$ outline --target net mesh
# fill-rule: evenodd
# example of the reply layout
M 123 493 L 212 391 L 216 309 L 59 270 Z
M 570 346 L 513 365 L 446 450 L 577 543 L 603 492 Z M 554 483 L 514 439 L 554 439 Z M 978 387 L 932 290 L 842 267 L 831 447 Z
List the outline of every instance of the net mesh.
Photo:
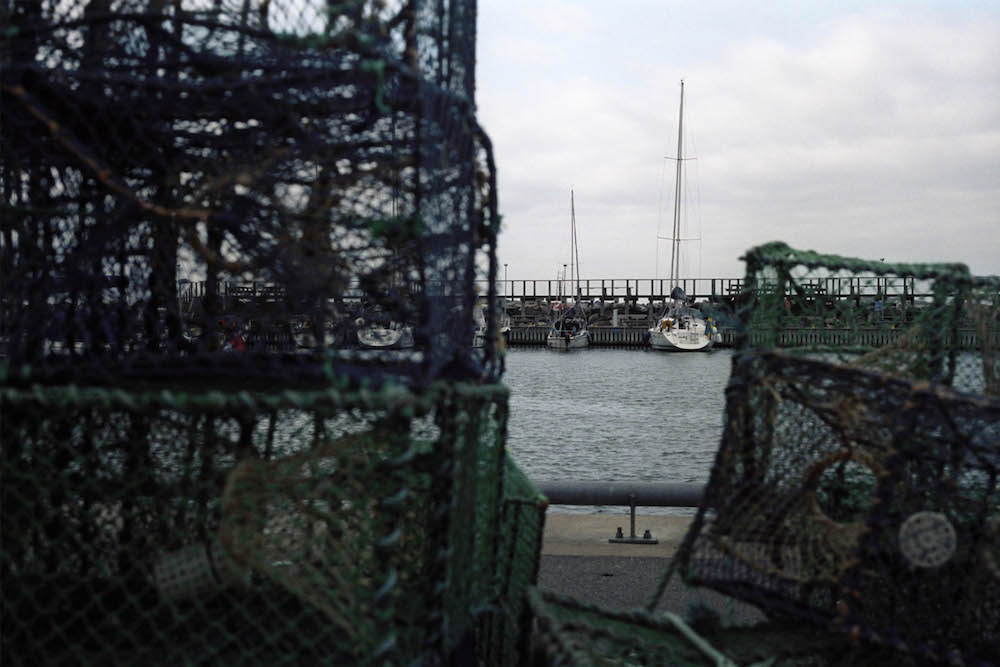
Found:
M 475 1 L 223 2 L 135 0 L 20 0 L 0 6 L 0 139 L 0 574 L 3 592 L 0 661 L 5 664 L 321 664 L 499 663 L 519 650 L 518 600 L 537 567 L 543 503 L 504 452 L 507 412 L 495 303 L 497 208 L 492 149 L 474 114 Z
M 737 308 L 740 347 L 781 348 L 792 354 L 915 380 L 928 380 L 970 393 L 995 393 L 1000 305 L 997 295 L 1000 288 L 998 277 L 973 277 L 963 264 L 895 264 L 794 250 L 779 242 L 750 249 L 746 254 L 746 280 Z
M 530 648 L 526 653 L 530 665 L 570 665 L 593 666 L 622 665 L 734 667 L 740 665 L 755 667 L 844 667 L 906 664 L 890 648 L 859 646 L 844 635 L 831 634 L 817 628 L 770 622 L 749 626 L 730 626 L 700 621 L 688 614 L 683 618 L 673 613 L 652 613 L 646 610 L 612 610 L 585 604 L 578 600 L 530 587 L 527 598 L 535 623 Z
M 418 395 L 390 387 L 379 393 L 200 394 L 179 400 L 167 391 L 150 395 L 114 390 L 2 390 L 3 510 L 2 532 L 4 664 L 133 662 L 144 656 L 172 663 L 297 664 L 312 660 L 333 664 L 449 655 L 461 650 L 484 653 L 514 650 L 518 628 L 495 609 L 518 597 L 536 569 L 541 513 L 519 515 L 519 525 L 509 525 L 506 505 L 524 503 L 517 477 L 511 495 L 504 491 L 503 435 L 507 394 L 503 386 L 437 385 Z
M 1000 403 L 996 400 L 997 280 L 973 277 L 959 265 L 892 265 L 794 251 L 780 243 L 747 252 L 747 283 L 752 286 L 741 311 L 745 327 L 727 391 L 727 416 L 723 437 L 703 503 L 682 548 L 680 565 L 688 582 L 708 585 L 757 605 L 775 617 L 847 629 L 922 660 L 997 661 L 1000 642 L 996 527 L 1000 514 Z
M 57 3 L 27 0 L 6 4 L 0 55 L 4 112 L 0 186 L 2 199 L 0 332 L 13 376 L 62 382 L 140 376 L 325 380 L 321 351 L 335 349 L 332 361 L 346 368 L 357 361 L 354 348 L 403 348 L 409 351 L 385 365 L 426 383 L 439 376 L 497 375 L 496 335 L 488 334 L 481 351 L 471 354 L 476 278 L 492 293 L 497 225 L 495 179 L 490 145 L 474 114 L 475 2 L 459 1 L 232 2 L 76 1 Z M 219 358 L 221 351 L 244 352 L 246 359 Z M 490 306 L 486 322 L 495 332 L 496 315 Z
M 491 665 L 522 665 L 527 660 L 529 643 L 532 635 L 531 616 L 527 608 L 526 591 L 536 583 L 539 568 L 545 515 L 548 501 L 516 465 L 512 459 L 508 458 L 504 490 L 505 494 L 500 519 L 501 524 L 499 549 L 497 559 L 497 575 L 500 586 L 498 602 L 500 608 L 498 613 L 487 619 L 490 640 L 484 643 L 490 649 L 484 658 Z
M 678 551 L 643 610 L 614 611 L 532 588 L 526 597 L 534 628 L 528 656 L 535 665 L 847 665 L 1000 664 L 1000 405 L 997 395 L 997 347 L 1000 342 L 1000 279 L 973 277 L 963 265 L 903 265 L 803 252 L 775 243 L 748 250 L 746 288 L 737 298 L 738 345 L 726 394 L 726 416 L 722 438 L 703 501 Z M 765 611 L 768 621 L 747 627 L 724 617 L 715 606 L 699 606 L 697 586 L 706 586 Z M 674 571 L 682 573 L 692 605 L 684 618 L 660 611 Z

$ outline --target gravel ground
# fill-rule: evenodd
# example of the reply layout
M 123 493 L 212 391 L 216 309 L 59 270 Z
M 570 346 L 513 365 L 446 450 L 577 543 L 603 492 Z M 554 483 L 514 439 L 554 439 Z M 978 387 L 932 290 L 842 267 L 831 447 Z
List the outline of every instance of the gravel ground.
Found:
M 542 555 L 539 568 L 538 587 L 611 609 L 626 609 L 644 607 L 653 593 L 669 562 L 668 558 L 617 556 Z M 749 624 L 764 620 L 764 615 L 755 607 L 734 601 L 708 589 L 686 587 L 675 574 L 656 610 L 673 612 L 683 616 L 691 603 L 696 602 L 704 604 L 716 610 L 722 619 L 735 624 Z

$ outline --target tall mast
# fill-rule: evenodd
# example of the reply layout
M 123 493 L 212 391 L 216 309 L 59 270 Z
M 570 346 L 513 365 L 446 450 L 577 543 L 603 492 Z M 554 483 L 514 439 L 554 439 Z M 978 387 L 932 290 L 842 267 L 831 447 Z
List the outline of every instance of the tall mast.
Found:
M 572 243 L 571 250 L 574 256 L 570 259 L 575 262 L 575 281 L 576 301 L 579 301 L 580 297 L 579 272 L 580 274 L 578 248 L 575 217 L 575 207 L 573 195 L 573 191 L 571 189 L 571 208 L 572 230 Z
M 679 258 L 681 195 L 682 189 L 681 185 L 683 154 L 683 117 L 684 83 L 681 79 L 680 86 L 680 106 L 678 128 L 678 138 L 676 164 L 675 189 L 675 202 L 673 224 L 670 279 L 675 286 L 679 281 Z
M 569 288 L 573 290 L 573 251 L 576 246 L 576 207 L 573 202 L 573 189 L 569 190 L 569 217 L 570 221 L 569 228 Z

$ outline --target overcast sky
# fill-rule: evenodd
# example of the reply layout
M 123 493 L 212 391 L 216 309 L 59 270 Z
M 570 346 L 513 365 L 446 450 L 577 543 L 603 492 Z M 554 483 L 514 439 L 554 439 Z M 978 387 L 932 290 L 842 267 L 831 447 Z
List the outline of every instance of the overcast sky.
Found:
M 702 239 L 685 243 L 682 277 L 739 277 L 743 250 L 776 239 L 799 248 L 888 261 L 961 261 L 978 274 L 1000 274 L 1000 1 L 765 3 L 730 2 L 479 0 L 477 95 L 480 121 L 492 138 L 498 165 L 500 213 L 504 216 L 499 253 L 511 279 L 552 279 L 569 260 L 570 190 L 574 189 L 581 275 L 585 278 L 650 278 L 667 276 L 671 245 L 656 238 L 669 235 L 672 219 L 678 108 L 680 79 L 685 79 L 685 135 L 686 171 L 685 236 Z

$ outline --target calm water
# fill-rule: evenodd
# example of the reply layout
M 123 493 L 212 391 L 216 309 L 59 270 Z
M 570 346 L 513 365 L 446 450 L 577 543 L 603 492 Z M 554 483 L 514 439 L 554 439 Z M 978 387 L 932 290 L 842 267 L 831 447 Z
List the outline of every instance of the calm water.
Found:
M 731 352 L 727 350 L 691 354 L 630 350 L 589 349 L 563 352 L 541 348 L 516 348 L 508 351 L 504 381 L 512 389 L 507 448 L 530 478 L 537 480 L 576 480 L 706 482 L 722 432 L 725 386 L 730 372 Z M 576 508 L 576 511 L 600 511 L 595 508 Z

